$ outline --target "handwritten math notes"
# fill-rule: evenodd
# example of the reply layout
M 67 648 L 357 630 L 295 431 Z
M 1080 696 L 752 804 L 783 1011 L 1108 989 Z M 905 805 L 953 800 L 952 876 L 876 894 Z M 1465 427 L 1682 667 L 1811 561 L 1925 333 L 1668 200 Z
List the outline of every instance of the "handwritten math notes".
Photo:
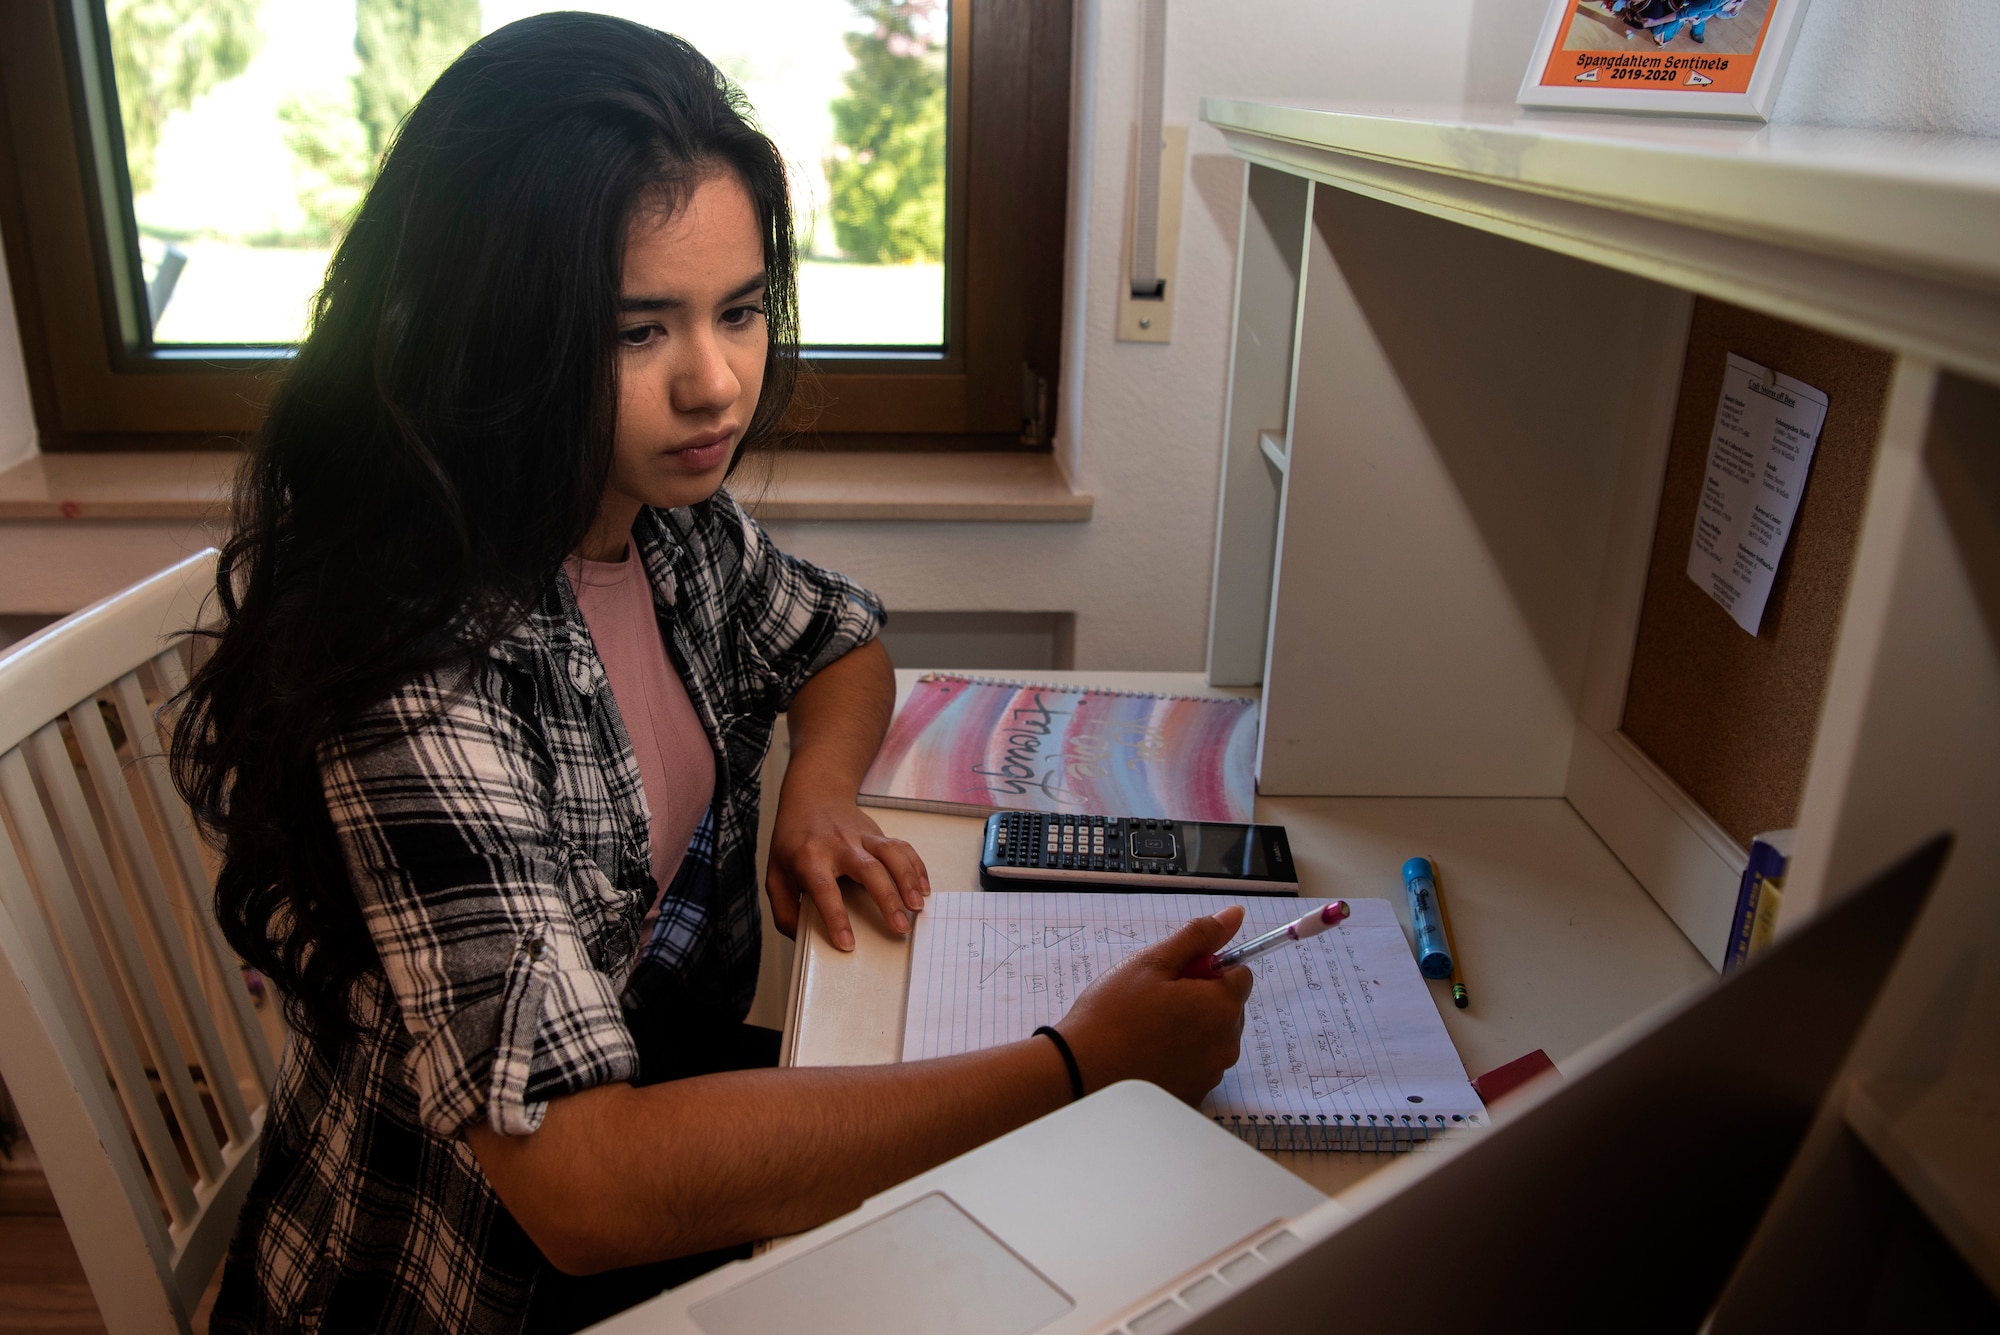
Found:
M 1350 918 L 1332 931 L 1256 959 L 1240 1059 L 1202 1107 L 1212 1115 L 1376 1118 L 1473 1116 L 1482 1112 L 1388 900 L 1358 898 Z M 1049 892 L 934 895 L 917 922 L 903 1050 L 904 1060 L 955 1054 L 1026 1038 L 1039 1025 L 1057 1023 L 1097 975 L 1193 918 L 1241 901 L 1227 897 L 1178 894 L 1101 895 Z M 1282 925 L 1328 900 L 1250 900 L 1240 935 L 1245 938 Z

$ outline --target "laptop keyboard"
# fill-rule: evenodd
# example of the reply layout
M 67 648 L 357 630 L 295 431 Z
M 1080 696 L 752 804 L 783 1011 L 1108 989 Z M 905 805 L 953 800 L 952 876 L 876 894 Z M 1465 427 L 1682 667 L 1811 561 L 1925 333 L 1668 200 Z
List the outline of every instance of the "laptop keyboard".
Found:
M 1104 1335 L 1165 1335 L 1182 1327 L 1201 1312 L 1228 1297 L 1232 1291 L 1254 1282 L 1271 1268 L 1301 1251 L 1305 1245 L 1289 1230 L 1280 1229 L 1256 1245 L 1231 1256 L 1201 1274 L 1177 1292 L 1107 1331 Z

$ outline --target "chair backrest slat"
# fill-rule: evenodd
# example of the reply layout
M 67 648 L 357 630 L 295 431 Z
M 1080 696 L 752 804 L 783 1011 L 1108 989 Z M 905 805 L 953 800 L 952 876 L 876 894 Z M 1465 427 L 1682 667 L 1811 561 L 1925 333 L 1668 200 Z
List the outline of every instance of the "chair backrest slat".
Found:
M 0 1029 L 0 1066 L 15 1077 L 10 1093 L 24 1118 L 37 1126 L 37 1151 L 73 1235 L 82 1239 L 77 1251 L 107 1328 L 122 1335 L 174 1335 L 187 1329 L 167 1299 L 172 1271 L 172 1244 L 139 1155 L 96 1053 L 91 1029 L 34 900 L 12 844 L 0 838 L 0 1012 L 12 1017 Z M 149 1272 L 157 1280 L 152 1286 L 137 1281 Z
M 162 644 L 195 626 L 214 587 L 215 553 L 210 549 L 190 557 L 147 580 L 73 614 L 0 653 L 0 750 L 10 749 L 77 702 L 84 690 L 101 689 L 117 676 L 161 654 Z
M 222 1151 L 192 1079 L 188 1079 L 188 1059 L 154 980 L 112 868 L 112 859 L 100 836 L 58 725 L 52 723 L 28 739 L 26 750 L 48 796 L 86 897 L 98 920 L 98 934 L 120 981 L 138 1038 L 152 1057 L 152 1075 L 159 1080 L 202 1181 L 213 1181 L 222 1175 Z
M 158 678 L 164 698 L 178 697 L 188 684 L 187 674 L 178 651 L 169 648 L 154 656 L 150 661 L 152 667 Z M 170 723 L 172 715 L 179 711 L 176 705 L 171 712 L 163 711 L 161 721 L 163 729 Z
M 142 776 L 162 820 L 183 884 L 187 887 L 199 927 L 207 937 L 213 965 L 220 972 L 219 991 L 226 997 L 242 1043 L 256 1069 L 260 1094 L 267 1097 L 275 1082 L 276 1063 L 241 977 L 230 978 L 236 958 L 213 914 L 214 888 L 191 817 L 171 783 L 162 743 L 168 719 L 156 718 L 148 708 L 136 674 L 125 673 L 113 687 Z M 186 685 L 177 653 L 171 649 L 151 660 L 163 697 L 176 693 Z
M 191 962 L 187 945 L 122 768 L 118 761 L 95 697 L 71 709 L 69 719 L 98 799 L 134 879 L 130 899 L 136 903 L 163 966 L 162 991 L 182 1031 L 190 1036 L 229 1141 L 246 1143 L 252 1133 L 249 1115 Z M 128 735 L 149 721 L 120 718 Z
M 71 880 L 54 832 L 43 810 L 26 759 L 18 747 L 0 755 L 0 794 L 26 856 L 24 861 L 42 887 L 47 917 L 53 922 L 103 1058 L 174 1224 L 189 1225 L 198 1214 L 194 1194 L 146 1076 L 84 914 L 81 891 Z M 14 910 L 17 914 L 41 912 L 31 903 Z
M 149 968 L 111 864 L 57 723 L 50 723 L 31 739 L 28 747 L 66 839 L 116 973 L 123 984 L 135 1026 L 178 1121 L 202 1182 L 213 1183 L 221 1177 L 221 1151 L 190 1075 L 190 1055 L 182 1049 L 165 1002 Z
M 276 1075 L 282 1011 L 252 1001 L 253 984 L 215 919 L 213 861 L 172 781 L 165 752 L 186 674 L 176 640 L 198 624 L 215 583 L 217 554 L 211 548 L 0 651 L 0 1078 L 9 1085 L 109 1330 L 116 1335 L 190 1335 L 203 1292 L 220 1264 L 254 1177 Z

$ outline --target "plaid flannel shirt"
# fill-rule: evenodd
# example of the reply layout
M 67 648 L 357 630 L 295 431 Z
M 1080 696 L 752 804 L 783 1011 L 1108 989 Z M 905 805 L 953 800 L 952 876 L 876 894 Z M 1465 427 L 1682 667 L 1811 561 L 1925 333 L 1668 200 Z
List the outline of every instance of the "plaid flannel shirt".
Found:
M 649 818 L 632 749 L 568 581 L 559 575 L 538 607 L 469 670 L 414 680 L 322 754 L 326 802 L 381 963 L 356 989 L 361 1036 L 331 1048 L 293 1036 L 267 1118 L 260 1163 L 234 1238 L 212 1330 L 517 1331 L 545 1261 L 490 1187 L 461 1133 L 480 1122 L 508 1135 L 533 1132 L 552 1098 L 635 1076 L 638 1059 L 620 997 L 651 970 L 743 1014 L 755 988 L 761 929 L 754 869 L 760 774 L 775 718 L 812 674 L 876 634 L 881 606 L 856 584 L 783 554 L 725 492 L 688 510 L 642 512 L 634 533 L 669 649 L 715 751 L 716 793 L 635 968 L 639 927 L 657 889 L 649 871 Z

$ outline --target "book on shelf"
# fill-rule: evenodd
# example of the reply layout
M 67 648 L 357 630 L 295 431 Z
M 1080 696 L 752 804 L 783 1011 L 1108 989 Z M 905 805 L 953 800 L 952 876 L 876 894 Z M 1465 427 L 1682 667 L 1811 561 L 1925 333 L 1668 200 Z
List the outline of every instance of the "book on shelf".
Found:
M 1257 712 L 1254 699 L 1127 692 L 1080 685 L 1008 681 L 943 673 L 923 675 L 900 707 L 858 797 L 863 805 L 981 816 L 1005 810 L 1249 823 L 1252 819 Z
M 1762 950 L 1773 936 L 1782 901 L 1784 880 L 1794 847 L 1796 830 L 1787 829 L 1764 833 L 1754 838 L 1741 880 L 1722 970 L 1726 975 Z

